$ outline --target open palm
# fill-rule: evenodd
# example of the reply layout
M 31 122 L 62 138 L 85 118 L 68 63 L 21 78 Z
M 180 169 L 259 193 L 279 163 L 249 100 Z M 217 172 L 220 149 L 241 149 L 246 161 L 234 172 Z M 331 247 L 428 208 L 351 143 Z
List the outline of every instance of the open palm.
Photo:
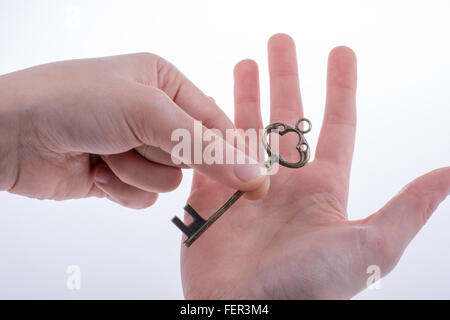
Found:
M 329 54 L 326 111 L 314 161 L 299 170 L 282 167 L 276 175 L 271 176 L 269 193 L 264 199 L 253 201 L 242 198 L 235 205 L 189 248 L 182 248 L 182 281 L 186 298 L 213 299 L 259 299 L 350 298 L 364 288 L 368 277 L 367 268 L 372 265 L 378 266 L 383 276 L 394 267 L 405 248 L 429 216 L 450 191 L 450 167 L 439 169 L 417 179 L 411 183 L 381 209 L 364 220 L 348 221 L 346 211 L 349 179 L 356 124 L 355 98 L 356 84 L 356 60 L 352 50 L 339 46 Z M 282 34 L 271 37 L 268 45 L 271 95 L 271 122 L 282 122 L 292 125 L 303 116 L 298 80 L 295 46 L 291 38 Z M 247 60 L 238 64 L 235 69 L 235 124 L 239 129 L 262 128 L 259 106 L 258 70 L 255 62 Z M 206 218 L 228 199 L 234 191 L 195 173 L 189 203 Z M 296 155 L 295 142 L 291 137 L 283 137 L 280 141 L 280 154 L 291 160 Z

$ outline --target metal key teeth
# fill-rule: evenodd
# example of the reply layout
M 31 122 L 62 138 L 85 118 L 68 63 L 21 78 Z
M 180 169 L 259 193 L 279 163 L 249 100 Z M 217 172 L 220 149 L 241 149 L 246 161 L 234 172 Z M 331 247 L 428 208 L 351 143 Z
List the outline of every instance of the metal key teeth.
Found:
M 185 207 L 184 210 L 193 218 L 193 222 L 189 225 L 184 224 L 178 217 L 174 217 L 172 221 L 188 238 L 184 241 L 184 245 L 188 247 L 194 242 L 218 219 L 245 193 L 244 191 L 237 191 L 231 196 L 232 197 L 205 221 L 188 203 Z
M 193 218 L 193 222 L 191 224 L 187 225 L 182 222 L 179 218 L 175 216 L 172 220 L 172 221 L 188 238 L 188 239 L 192 237 L 206 222 L 195 210 L 196 209 L 192 208 L 188 203 L 184 208 L 185 211 Z

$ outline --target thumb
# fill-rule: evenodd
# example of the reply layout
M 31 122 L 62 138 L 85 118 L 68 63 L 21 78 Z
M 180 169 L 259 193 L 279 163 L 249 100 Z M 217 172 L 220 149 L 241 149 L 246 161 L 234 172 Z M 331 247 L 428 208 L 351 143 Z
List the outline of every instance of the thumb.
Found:
M 125 110 L 127 121 L 137 138 L 144 144 L 160 148 L 171 155 L 174 161 L 179 160 L 206 176 L 216 181 L 235 189 L 246 191 L 258 189 L 268 177 L 263 174 L 260 165 L 253 160 L 248 158 L 243 151 L 239 150 L 232 144 L 224 140 L 220 130 L 208 129 L 182 109 L 161 90 L 141 85 L 136 85 L 134 91 L 134 103 Z M 216 163 L 204 158 L 204 154 L 211 151 L 213 145 Z M 209 141 L 205 141 L 205 136 L 209 136 Z M 227 162 L 232 154 L 231 163 Z
M 373 254 L 382 256 L 373 257 L 372 261 L 377 260 L 382 262 L 385 267 L 385 271 L 389 270 L 394 266 L 406 247 L 425 223 L 438 206 L 450 193 L 450 167 L 444 167 L 430 172 L 416 179 L 403 188 L 403 190 L 393 198 L 382 208 L 377 212 L 367 218 L 365 222 L 367 226 L 373 226 L 378 236 L 370 238 L 377 240 L 375 246 L 378 250 L 372 251 Z

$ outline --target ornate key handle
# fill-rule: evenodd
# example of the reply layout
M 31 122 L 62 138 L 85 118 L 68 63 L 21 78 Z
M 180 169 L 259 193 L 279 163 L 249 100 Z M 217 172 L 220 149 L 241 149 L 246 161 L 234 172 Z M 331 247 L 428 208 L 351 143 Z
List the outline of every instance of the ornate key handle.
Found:
M 298 168 L 303 166 L 309 161 L 310 155 L 310 149 L 304 135 L 310 131 L 312 127 L 311 123 L 307 118 L 302 118 L 297 121 L 295 127 L 290 126 L 283 123 L 273 123 L 269 125 L 264 129 L 262 142 L 267 153 L 269 157 L 269 166 L 278 161 L 280 165 L 291 168 Z M 287 161 L 280 156 L 277 152 L 273 151 L 268 141 L 268 137 L 270 133 L 277 133 L 282 136 L 290 132 L 294 132 L 298 135 L 299 139 L 296 148 L 300 156 L 299 161 L 294 163 Z M 300 123 L 307 123 L 307 129 L 304 130 L 300 129 Z
M 310 149 L 308 144 L 304 137 L 304 134 L 308 133 L 312 127 L 311 122 L 305 118 L 297 120 L 295 127 L 292 127 L 283 123 L 273 123 L 267 126 L 264 130 L 262 140 L 263 145 L 270 159 L 264 163 L 269 168 L 276 162 L 283 166 L 291 168 L 298 168 L 303 166 L 309 161 L 310 155 Z M 246 192 L 238 190 L 231 197 L 228 201 L 206 220 L 204 220 L 188 203 L 183 209 L 193 218 L 193 222 L 188 225 L 184 224 L 176 215 L 171 221 L 188 237 L 184 242 L 184 246 L 188 247 L 197 239 L 241 197 Z M 268 137 L 270 133 L 277 133 L 282 136 L 289 132 L 295 132 L 299 138 L 296 148 L 299 153 L 300 157 L 299 161 L 293 163 L 285 160 L 276 152 L 272 149 L 268 141 Z M 306 122 L 309 126 L 304 130 L 300 129 L 300 124 Z

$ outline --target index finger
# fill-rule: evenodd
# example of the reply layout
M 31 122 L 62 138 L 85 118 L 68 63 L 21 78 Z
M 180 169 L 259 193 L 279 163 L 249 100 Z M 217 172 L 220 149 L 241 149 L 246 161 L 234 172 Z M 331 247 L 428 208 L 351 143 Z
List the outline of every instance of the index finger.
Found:
M 224 134 L 226 129 L 234 127 L 233 123 L 211 98 L 205 94 L 198 88 L 172 64 L 162 58 L 159 58 L 157 67 L 158 87 L 166 93 L 178 106 L 195 119 L 201 120 L 204 126 L 211 129 L 218 129 Z
M 216 130 L 210 130 L 184 111 L 163 92 L 143 85 L 135 85 L 131 94 L 130 105 L 125 109 L 128 126 L 132 129 L 135 136 L 144 144 L 160 148 L 164 151 L 171 154 L 173 160 L 181 161 L 201 173 L 216 181 L 235 189 L 246 191 L 255 190 L 264 182 L 265 178 L 257 161 L 249 159 L 244 152 L 235 147 L 224 139 L 220 131 Z

